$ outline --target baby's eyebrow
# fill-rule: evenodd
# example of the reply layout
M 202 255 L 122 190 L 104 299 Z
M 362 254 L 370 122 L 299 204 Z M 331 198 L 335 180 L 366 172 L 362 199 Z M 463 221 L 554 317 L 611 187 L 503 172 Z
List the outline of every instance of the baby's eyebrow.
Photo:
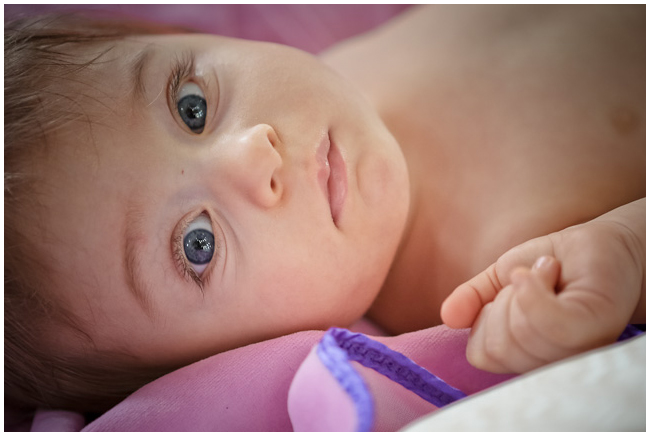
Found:
M 124 263 L 128 288 L 134 296 L 136 300 L 148 317 L 152 318 L 153 314 L 153 305 L 151 299 L 152 292 L 148 285 L 143 279 L 144 276 L 141 269 L 142 255 L 142 226 L 144 218 L 142 210 L 134 202 L 130 202 L 125 216 L 124 237 Z
M 154 46 L 150 42 L 133 60 L 130 66 L 130 70 L 132 79 L 133 89 L 134 90 L 133 95 L 138 99 L 144 99 L 146 92 L 144 76 L 148 62 L 153 57 L 154 51 Z

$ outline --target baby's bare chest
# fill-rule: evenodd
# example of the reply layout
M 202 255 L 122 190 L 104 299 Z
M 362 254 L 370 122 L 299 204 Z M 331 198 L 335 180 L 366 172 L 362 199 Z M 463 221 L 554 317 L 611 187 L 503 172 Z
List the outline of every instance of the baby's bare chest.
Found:
M 424 43 L 424 33 L 411 40 L 410 49 L 402 52 L 402 64 L 407 65 L 406 58 L 413 59 L 412 68 L 389 68 L 384 76 L 395 85 L 375 89 L 376 100 L 387 124 L 403 147 L 416 184 L 420 185 L 421 201 L 430 203 L 430 213 L 449 213 L 448 217 L 440 220 L 447 231 L 474 226 L 474 240 L 501 241 L 497 243 L 486 242 L 486 255 L 490 256 L 507 245 L 587 220 L 645 195 L 645 58 L 642 27 L 632 11 L 600 10 L 562 11 L 545 12 L 551 17 L 539 23 L 525 13 L 511 13 L 511 20 L 530 20 L 529 25 L 505 26 L 501 23 L 477 31 L 456 32 L 453 38 L 443 38 L 450 33 L 431 31 L 429 43 Z
M 404 149 L 414 178 L 434 201 L 453 203 L 453 197 L 462 197 L 488 221 L 508 210 L 517 219 L 543 211 L 556 217 L 557 225 L 583 220 L 644 194 L 645 160 L 645 24 L 644 7 L 622 7 L 434 6 L 416 9 L 374 35 L 335 50 L 328 59 L 366 93 Z

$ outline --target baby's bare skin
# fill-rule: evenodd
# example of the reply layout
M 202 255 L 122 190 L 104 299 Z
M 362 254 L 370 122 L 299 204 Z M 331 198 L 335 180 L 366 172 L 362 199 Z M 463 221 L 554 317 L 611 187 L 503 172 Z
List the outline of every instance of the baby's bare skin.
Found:
M 440 307 L 454 289 L 486 269 L 511 248 L 525 242 L 588 221 L 645 196 L 645 15 L 643 7 L 434 6 L 415 8 L 382 29 L 344 43 L 323 54 L 323 59 L 364 91 L 377 108 L 404 151 L 409 168 L 412 195 L 409 221 L 392 269 L 368 316 L 394 334 L 441 324 Z

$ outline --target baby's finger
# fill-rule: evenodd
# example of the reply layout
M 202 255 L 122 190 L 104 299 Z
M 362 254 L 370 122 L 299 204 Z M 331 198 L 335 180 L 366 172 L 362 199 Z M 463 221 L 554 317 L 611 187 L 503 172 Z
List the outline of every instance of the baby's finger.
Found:
M 483 351 L 486 335 L 487 328 L 486 326 L 492 310 L 493 303 L 488 303 L 481 310 L 471 330 L 466 350 L 466 357 L 470 364 L 479 369 L 488 370 L 485 368 L 491 364 Z
M 535 355 L 550 361 L 559 360 L 589 348 L 590 338 L 599 328 L 599 319 L 579 304 L 579 300 L 568 299 L 562 300 L 560 294 L 555 294 L 554 289 L 548 287 L 541 277 L 532 273 L 527 274 L 519 271 L 512 274 L 513 285 L 519 289 L 513 308 L 511 326 L 517 341 Z
M 521 373 L 533 368 L 541 366 L 544 362 L 526 352 L 512 337 L 509 326 L 509 313 L 513 298 L 514 289 L 509 286 L 502 290 L 493 303 L 489 303 L 490 309 L 487 314 L 475 327 L 476 331 L 481 330 L 481 334 L 471 338 L 468 344 L 468 360 L 475 366 L 481 369 L 496 373 Z
M 457 287 L 444 302 L 441 308 L 441 318 L 448 327 L 455 328 L 467 328 L 473 325 L 483 307 L 488 303 L 494 300 L 497 294 L 510 283 L 510 271 L 519 266 L 524 266 L 528 268 L 544 253 L 551 253 L 553 249 L 552 243 L 549 236 L 534 239 L 512 249 L 502 256 L 485 270 L 466 282 Z M 559 263 L 552 257 L 555 266 L 559 267 Z
M 543 283 L 549 288 L 555 290 L 560 277 L 560 262 L 552 256 L 545 255 L 537 259 L 532 268 L 532 272 L 542 279 Z
M 474 324 L 485 305 L 494 299 L 496 295 L 501 289 L 501 285 L 496 275 L 496 269 L 494 264 L 478 275 L 466 282 L 456 288 L 443 303 L 441 309 L 441 317 L 443 322 L 450 328 L 465 328 L 470 327 Z
M 557 344 L 549 341 L 543 327 L 535 323 L 537 316 L 530 313 L 531 310 L 550 310 L 549 308 L 557 298 L 554 288 L 549 279 L 550 273 L 544 276 L 522 268 L 515 270 L 511 276 L 512 285 L 515 290 L 515 295 L 511 306 L 509 322 L 509 327 L 515 341 L 532 356 L 540 360 L 540 365 L 549 361 L 558 359 L 564 352 Z M 548 318 L 555 316 L 556 310 L 541 315 Z

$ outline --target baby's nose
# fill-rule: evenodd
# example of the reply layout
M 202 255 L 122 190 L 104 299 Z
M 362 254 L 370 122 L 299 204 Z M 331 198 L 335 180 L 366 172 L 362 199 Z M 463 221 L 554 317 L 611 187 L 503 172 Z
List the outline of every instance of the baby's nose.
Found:
M 243 193 L 245 197 L 258 206 L 269 209 L 278 203 L 282 195 L 283 188 L 279 175 L 279 170 L 282 165 L 282 158 L 277 149 L 280 140 L 274 129 L 269 124 L 259 124 L 240 133 L 234 143 L 236 167 L 231 175 L 234 179 L 236 187 Z

